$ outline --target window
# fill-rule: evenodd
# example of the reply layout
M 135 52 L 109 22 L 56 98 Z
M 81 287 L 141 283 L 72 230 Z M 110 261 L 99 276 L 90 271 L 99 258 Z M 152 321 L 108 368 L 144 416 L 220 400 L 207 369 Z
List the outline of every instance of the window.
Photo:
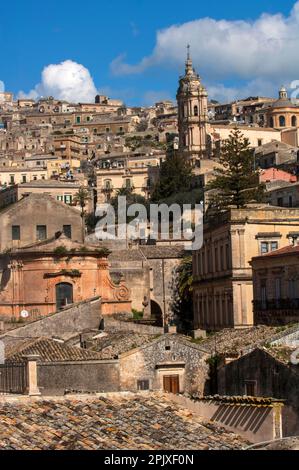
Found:
M 126 189 L 131 189 L 131 180 L 130 179 L 126 179 L 125 185 Z
M 87 116 L 87 122 L 90 122 L 90 118 L 91 117 Z
M 70 239 L 72 238 L 72 226 L 70 225 L 63 225 L 63 231 L 64 235 Z
M 267 289 L 266 280 L 263 280 L 261 283 L 261 297 L 262 309 L 266 309 L 267 307 Z
M 292 116 L 291 123 L 292 127 L 297 127 L 297 118 L 296 116 Z
M 26 183 L 26 182 L 27 178 L 26 180 L 26 175 L 22 175 L 22 183 Z
M 262 139 L 258 139 L 258 146 L 262 146 L 262 141 L 263 143 Z
M 279 126 L 281 127 L 285 127 L 286 121 L 285 122 L 285 118 L 284 116 L 280 116 L 279 119 Z
M 270 252 L 278 250 L 278 243 L 277 241 L 274 241 L 270 242 L 261 242 L 261 254 L 266 254 Z
M 280 300 L 281 298 L 281 280 L 280 278 L 276 278 L 275 281 L 275 296 L 276 300 Z
M 65 195 L 64 198 L 64 202 L 67 204 L 71 204 L 72 202 L 72 195 Z
M 59 201 L 63 201 L 63 196 L 59 195 L 57 197 L 58 202 Z
M 21 239 L 20 232 L 20 226 L 18 225 L 13 225 L 12 228 L 12 240 L 15 241 L 19 241 Z
M 215 251 L 215 270 L 217 273 L 219 269 L 218 256 L 218 249 L 216 246 Z
M 221 246 L 220 249 L 220 267 L 221 271 L 224 271 L 224 261 L 223 250 L 223 246 Z
M 262 242 L 261 245 L 261 254 L 265 254 L 268 253 L 269 249 L 268 244 L 267 242 Z
M 35 174 L 33 177 L 34 182 L 35 181 L 37 180 L 37 176 Z
M 111 180 L 106 180 L 104 184 L 106 190 L 110 190 L 112 186 L 111 185 Z
M 230 269 L 230 257 L 229 246 L 227 243 L 226 248 L 226 268 L 229 269 Z
M 198 110 L 198 106 L 194 106 L 194 116 L 198 116 L 199 115 Z
M 10 184 L 14 184 L 15 183 L 14 176 L 15 175 L 10 175 Z
M 119 129 L 119 133 L 120 131 L 122 134 L 123 130 L 123 127 L 120 127 Z
M 256 396 L 256 382 L 254 381 L 245 381 L 245 394 L 246 396 L 250 396 L 252 397 Z
M 289 299 L 295 299 L 296 297 L 297 292 L 296 291 L 296 281 L 294 279 L 290 279 L 288 283 L 288 289 Z
M 137 389 L 142 391 L 143 390 L 149 390 L 149 380 L 147 379 L 145 380 L 138 380 L 137 383 Z
M 110 128 L 108 126 L 106 129 L 106 133 L 109 133 L 110 132 Z
M 80 124 L 81 120 L 80 116 L 77 116 L 76 119 L 76 123 L 79 124 Z
M 47 229 L 46 225 L 37 225 L 36 228 L 36 239 L 40 241 L 43 240 L 47 239 Z

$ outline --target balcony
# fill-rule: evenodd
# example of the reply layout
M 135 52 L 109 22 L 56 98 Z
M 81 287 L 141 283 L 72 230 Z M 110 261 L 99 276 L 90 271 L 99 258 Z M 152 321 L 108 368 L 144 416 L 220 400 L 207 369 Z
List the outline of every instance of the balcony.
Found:
M 254 322 L 256 325 L 263 324 L 270 326 L 278 326 L 287 325 L 291 323 L 297 323 L 299 320 L 299 299 L 281 299 L 277 300 L 257 301 L 253 301 L 254 309 Z
M 253 302 L 255 311 L 284 310 L 299 310 L 299 299 L 279 299 L 275 300 L 271 299 L 273 300 L 259 301 L 255 301 Z

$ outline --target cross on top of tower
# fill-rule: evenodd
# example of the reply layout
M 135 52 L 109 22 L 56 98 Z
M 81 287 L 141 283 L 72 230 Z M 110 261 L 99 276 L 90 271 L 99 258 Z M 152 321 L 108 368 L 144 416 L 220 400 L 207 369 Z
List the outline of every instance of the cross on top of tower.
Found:
M 193 65 L 192 60 L 190 54 L 190 46 L 188 43 L 187 48 L 187 52 L 186 69 L 186 75 L 192 75 L 193 73 Z

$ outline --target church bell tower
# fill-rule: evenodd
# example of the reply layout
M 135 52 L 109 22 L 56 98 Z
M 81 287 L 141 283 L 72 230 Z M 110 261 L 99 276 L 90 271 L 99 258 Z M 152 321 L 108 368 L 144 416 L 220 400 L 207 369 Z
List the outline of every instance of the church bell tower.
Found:
M 180 77 L 177 95 L 178 111 L 179 145 L 179 151 L 183 154 L 193 167 L 199 166 L 199 160 L 205 157 L 206 153 L 207 139 L 208 109 L 208 95 L 206 89 L 201 83 L 199 75 L 195 72 L 190 54 L 190 47 L 188 44 L 187 51 L 187 57 L 184 76 Z

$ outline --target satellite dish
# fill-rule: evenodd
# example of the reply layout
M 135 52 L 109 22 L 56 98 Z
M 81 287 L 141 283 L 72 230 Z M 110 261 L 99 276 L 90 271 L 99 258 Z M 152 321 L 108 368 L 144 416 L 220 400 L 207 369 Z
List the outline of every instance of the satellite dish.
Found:
M 28 318 L 29 316 L 29 312 L 26 310 L 22 310 L 20 314 L 22 318 Z

